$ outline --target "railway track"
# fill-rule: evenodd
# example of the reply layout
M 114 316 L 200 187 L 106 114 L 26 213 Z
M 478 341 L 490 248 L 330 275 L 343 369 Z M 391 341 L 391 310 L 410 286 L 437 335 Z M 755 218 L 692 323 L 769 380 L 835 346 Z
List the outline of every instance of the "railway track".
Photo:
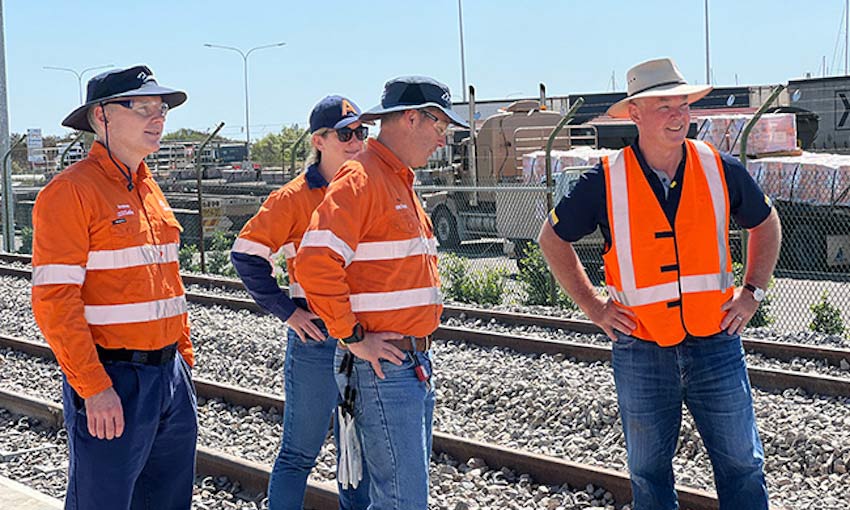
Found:
M 516 472 L 529 474 L 535 482 L 553 486 L 567 484 L 573 487 L 583 487 L 590 484 L 610 491 L 618 505 L 631 501 L 631 489 L 628 475 L 622 472 L 463 438 L 435 431 L 433 435 L 433 451 L 435 455 L 443 453 L 457 459 L 481 458 L 488 466 L 506 467 Z M 262 492 L 267 487 L 270 467 L 207 448 L 198 447 L 198 472 L 203 475 L 224 476 L 237 481 L 251 492 Z M 248 409 L 253 407 L 276 408 L 281 415 L 286 402 L 280 397 L 207 380 L 196 378 L 195 383 L 198 396 L 209 400 L 215 399 Z M 57 427 L 62 427 L 62 408 L 60 404 L 14 393 L 0 389 L 0 406 L 20 414 L 31 416 Z M 682 507 L 697 510 L 716 509 L 718 504 L 713 493 L 677 485 L 677 490 Z M 309 482 L 307 503 L 318 510 L 337 508 L 336 487 L 329 484 Z M 0 335 L 0 346 L 47 359 L 55 359 L 48 346 L 42 343 Z
M 474 329 L 442 325 L 434 333 L 436 340 L 461 341 L 485 347 L 495 347 L 511 349 L 517 352 L 566 356 L 581 361 L 611 361 L 611 346 L 539 338 Z M 809 393 L 850 398 L 850 378 L 750 366 L 748 370 L 752 384 L 763 389 L 782 391 L 791 388 L 801 388 Z M 483 322 L 493 320 L 515 325 L 532 325 L 573 331 L 590 334 L 601 333 L 597 326 L 588 321 L 475 309 L 466 307 L 445 306 L 444 317 L 480 318 Z M 839 366 L 842 361 L 850 363 L 850 350 L 785 342 L 774 342 L 750 339 L 742 339 L 746 352 L 786 361 L 801 358 L 827 361 L 830 365 Z M 186 292 L 187 299 L 191 302 L 207 306 L 220 306 L 237 310 L 246 310 L 260 314 L 266 313 L 253 300 L 205 293 Z M 184 275 L 185 282 L 213 287 L 237 288 L 242 283 L 232 280 Z M 32 274 L 30 269 L 16 267 L 0 266 L 0 274 L 29 279 Z M 8 260 L 9 255 L 4 254 L 0 259 Z M 24 257 L 17 261 L 25 263 Z

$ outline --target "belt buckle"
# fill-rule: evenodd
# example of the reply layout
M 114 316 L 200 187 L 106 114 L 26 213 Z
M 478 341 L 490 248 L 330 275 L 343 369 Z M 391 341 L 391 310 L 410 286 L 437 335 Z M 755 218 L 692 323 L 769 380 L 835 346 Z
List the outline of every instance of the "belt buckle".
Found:
M 148 364 L 149 359 L 150 357 L 150 353 L 146 351 L 136 351 L 133 356 L 133 361 L 137 363 Z

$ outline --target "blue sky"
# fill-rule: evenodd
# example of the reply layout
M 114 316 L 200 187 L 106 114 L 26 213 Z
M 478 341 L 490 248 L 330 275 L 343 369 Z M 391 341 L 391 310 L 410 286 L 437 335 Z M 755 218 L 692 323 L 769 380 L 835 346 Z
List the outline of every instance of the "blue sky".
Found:
M 409 74 L 429 75 L 449 85 L 457 99 L 462 98 L 456 0 L 242 1 L 150 0 L 134 2 L 91 0 L 3 0 L 10 122 L 12 132 L 40 127 L 46 135 L 66 133 L 59 121 L 78 104 L 77 80 L 71 73 L 43 70 L 44 65 L 81 69 L 106 64 L 124 67 L 146 62 L 162 84 L 187 90 L 190 101 L 168 115 L 167 132 L 182 127 L 206 130 L 224 120 L 223 135 L 244 138 L 244 108 L 242 58 L 234 52 L 204 48 L 204 42 L 247 48 L 285 40 L 285 47 L 256 51 L 249 58 L 250 120 L 252 139 L 294 123 L 304 125 L 314 103 L 329 92 L 347 95 L 365 109 L 379 102 L 383 83 L 390 77 Z M 661 1 L 463 0 L 467 82 L 476 86 L 478 99 L 536 96 L 539 81 L 546 83 L 549 96 L 610 90 L 612 71 L 622 91 L 626 69 L 640 61 L 661 56 L 672 56 L 691 83 L 705 82 L 704 0 Z M 710 0 L 711 59 L 715 84 L 721 85 L 748 84 L 780 83 L 807 73 L 821 75 L 824 56 L 831 71 L 844 71 L 842 20 L 845 0 Z

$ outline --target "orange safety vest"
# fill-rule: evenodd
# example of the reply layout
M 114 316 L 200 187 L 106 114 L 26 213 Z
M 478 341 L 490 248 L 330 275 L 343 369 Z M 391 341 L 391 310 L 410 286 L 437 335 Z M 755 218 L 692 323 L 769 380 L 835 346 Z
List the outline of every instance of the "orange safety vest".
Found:
M 612 156 L 602 158 L 606 181 L 607 211 L 611 234 L 611 249 L 603 255 L 608 292 L 617 303 L 633 311 L 637 318 L 637 327 L 632 333 L 635 337 L 655 342 L 661 346 L 671 346 L 679 343 L 689 334 L 693 336 L 710 336 L 720 331 L 720 323 L 724 315 L 719 307 L 732 297 L 734 283 L 728 237 L 729 203 L 724 171 L 719 153 L 707 143 L 686 139 L 686 161 L 680 202 L 672 228 L 646 178 L 633 149 L 629 147 Z

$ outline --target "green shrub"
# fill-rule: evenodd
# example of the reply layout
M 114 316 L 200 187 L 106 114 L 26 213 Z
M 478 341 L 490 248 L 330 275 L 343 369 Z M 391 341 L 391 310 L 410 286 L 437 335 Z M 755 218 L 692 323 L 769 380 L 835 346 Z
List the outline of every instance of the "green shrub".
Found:
M 522 250 L 523 263 L 519 264 L 518 279 L 525 294 L 524 305 L 545 305 L 556 306 L 566 309 L 575 310 L 577 306 L 552 277 L 539 245 L 535 244 L 529 244 Z M 556 301 L 553 304 L 553 293 Z
M 198 250 L 197 246 L 193 244 L 187 244 L 180 248 L 178 254 L 179 266 L 181 270 L 195 272 L 199 272 L 199 265 L 195 261 Z
M 810 330 L 820 333 L 832 335 L 842 335 L 845 329 L 840 309 L 831 303 L 828 298 L 828 292 L 824 291 L 821 295 L 820 300 L 816 303 L 810 306 L 810 310 L 814 313 L 814 317 L 812 321 L 809 325 Z
M 772 302 L 768 294 L 759 305 L 755 313 L 747 325 L 749 327 L 762 327 L 771 325 L 775 322 L 775 318 L 771 313 Z M 744 265 L 735 261 L 733 264 L 733 271 L 735 284 L 738 288 L 743 285 L 744 272 Z M 774 284 L 774 279 L 772 275 L 765 290 L 773 289 Z
M 24 254 L 32 254 L 33 229 L 28 226 L 22 228 L 21 233 L 21 245 L 19 249 L 18 247 L 17 253 Z
M 206 269 L 208 273 L 216 274 L 224 276 L 236 277 L 237 275 L 230 261 L 230 252 L 235 236 L 222 231 L 216 231 L 209 240 L 209 249 L 206 253 Z
M 488 268 L 482 271 L 470 271 L 469 260 L 450 253 L 442 256 L 439 261 L 440 271 L 443 282 L 443 291 L 448 298 L 464 303 L 484 305 L 493 305 L 500 304 L 505 290 L 505 279 L 508 273 L 502 268 Z

